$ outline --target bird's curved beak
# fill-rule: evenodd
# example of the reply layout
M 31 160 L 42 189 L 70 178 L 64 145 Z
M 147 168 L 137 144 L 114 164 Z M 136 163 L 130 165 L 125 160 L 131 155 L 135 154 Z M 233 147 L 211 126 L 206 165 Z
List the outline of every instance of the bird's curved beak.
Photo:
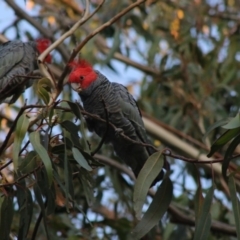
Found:
M 81 92 L 82 91 L 81 84 L 79 83 L 71 83 L 71 86 L 73 90 L 77 92 Z

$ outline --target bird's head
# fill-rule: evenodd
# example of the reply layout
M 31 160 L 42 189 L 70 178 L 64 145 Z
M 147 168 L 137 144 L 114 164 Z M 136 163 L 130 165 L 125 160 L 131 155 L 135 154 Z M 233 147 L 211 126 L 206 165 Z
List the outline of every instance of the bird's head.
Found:
M 40 54 L 46 50 L 51 44 L 51 41 L 49 39 L 43 38 L 38 39 L 36 41 L 37 45 L 36 46 L 39 53 Z M 51 63 L 52 57 L 50 54 L 48 54 L 45 59 L 45 62 L 50 63 Z
M 87 89 L 93 81 L 94 82 L 97 78 L 97 74 L 89 63 L 84 60 L 79 60 L 81 61 L 74 61 L 69 64 L 69 65 L 72 69 L 72 70 L 69 76 L 69 83 L 71 83 L 71 86 L 75 91 L 80 92 L 83 90 Z

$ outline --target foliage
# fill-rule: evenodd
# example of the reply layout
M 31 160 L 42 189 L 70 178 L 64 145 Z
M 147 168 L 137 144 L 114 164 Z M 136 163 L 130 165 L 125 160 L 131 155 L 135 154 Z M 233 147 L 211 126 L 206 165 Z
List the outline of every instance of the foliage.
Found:
M 15 15 L 8 18 L 8 27 L 1 29 L 0 42 L 10 39 L 30 40 L 41 35 L 50 38 L 53 42 L 63 39 L 62 43 L 56 45 L 53 54 L 54 62 L 41 72 L 43 77 L 13 105 L 1 105 L 0 188 L 0 234 L 3 239 L 177 239 L 240 239 L 240 230 L 239 189 L 240 185 L 239 170 L 239 131 L 240 123 L 238 108 L 240 100 L 239 67 L 239 1 L 154 1 L 106 0 L 100 9 L 66 39 L 62 36 L 78 21 L 83 18 L 86 4 L 73 0 L 28 0 L 19 7 L 19 1 L 5 0 L 8 9 L 12 9 Z M 131 170 L 116 157 L 110 145 L 102 144 L 100 139 L 93 133 L 88 132 L 85 122 L 86 116 L 104 121 L 82 109 L 79 97 L 63 82 L 68 72 L 68 63 L 74 55 L 86 59 L 103 72 L 112 81 L 122 81 L 134 95 L 139 96 L 137 100 L 151 141 L 159 151 L 150 157 L 136 180 Z M 161 183 L 149 190 L 152 181 L 162 168 L 164 158 L 170 162 L 171 168 Z M 100 1 L 90 1 L 90 13 L 100 6 Z M 124 10 L 132 4 L 137 4 L 129 12 Z

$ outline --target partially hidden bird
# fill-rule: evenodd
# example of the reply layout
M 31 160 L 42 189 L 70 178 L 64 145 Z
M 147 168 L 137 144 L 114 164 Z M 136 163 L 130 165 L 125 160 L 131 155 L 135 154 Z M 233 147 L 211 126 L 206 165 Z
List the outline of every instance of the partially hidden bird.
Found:
M 36 69 L 37 69 L 37 59 L 38 55 L 42 53 L 46 49 L 50 46 L 51 42 L 49 39 L 44 38 L 40 38 L 35 41 L 24 42 L 17 40 L 7 42 L 0 45 L 0 103 L 4 103 L 3 102 L 11 104 L 15 102 L 24 91 L 32 85 L 34 80 L 28 75 Z M 50 63 L 52 58 L 50 54 L 48 54 L 44 61 Z
M 84 60 L 74 61 L 69 64 L 71 68 L 71 72 L 67 81 L 71 84 L 72 89 L 79 93 L 85 110 L 90 113 L 96 115 L 114 125 L 115 127 L 109 126 L 106 133 L 106 123 L 90 117 L 86 118 L 88 129 L 95 132 L 99 136 L 102 138 L 104 137 L 105 143 L 112 143 L 115 152 L 121 160 L 131 167 L 136 177 L 137 177 L 139 173 L 149 156 L 155 152 L 156 152 L 153 148 L 134 143 L 126 139 L 121 133 L 133 140 L 142 143 L 149 143 L 149 139 L 148 139 L 140 111 L 134 98 L 123 85 L 115 82 L 111 82 L 102 74 L 98 71 L 93 69 L 91 65 Z M 152 184 L 153 185 L 163 178 L 164 173 L 163 169 L 159 174 Z M 165 161 L 164 166 L 166 169 L 170 166 Z

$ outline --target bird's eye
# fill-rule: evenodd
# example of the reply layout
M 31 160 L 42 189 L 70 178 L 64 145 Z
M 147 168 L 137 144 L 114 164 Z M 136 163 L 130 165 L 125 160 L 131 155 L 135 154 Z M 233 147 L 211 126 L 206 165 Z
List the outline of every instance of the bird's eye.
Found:
M 80 79 L 81 81 L 84 80 L 84 76 L 80 76 Z

